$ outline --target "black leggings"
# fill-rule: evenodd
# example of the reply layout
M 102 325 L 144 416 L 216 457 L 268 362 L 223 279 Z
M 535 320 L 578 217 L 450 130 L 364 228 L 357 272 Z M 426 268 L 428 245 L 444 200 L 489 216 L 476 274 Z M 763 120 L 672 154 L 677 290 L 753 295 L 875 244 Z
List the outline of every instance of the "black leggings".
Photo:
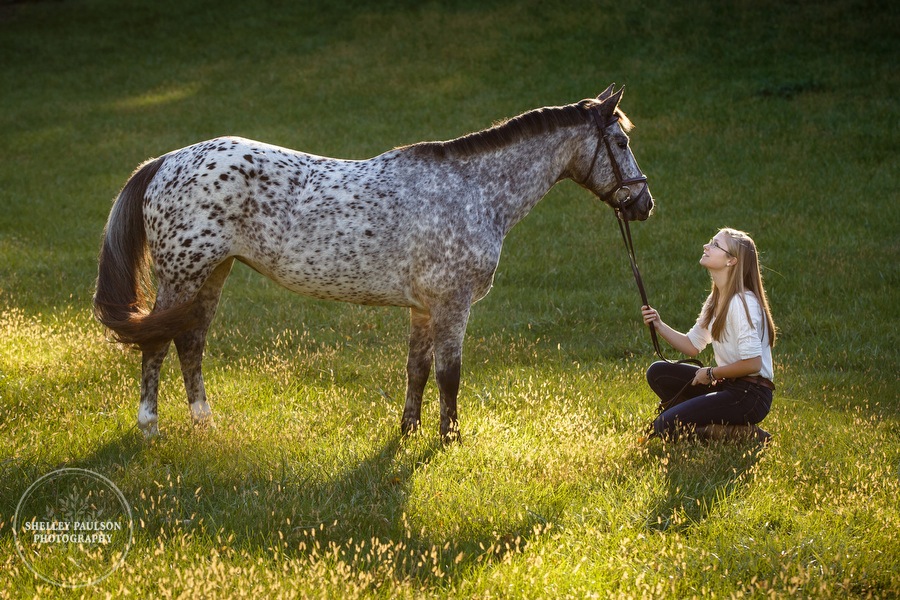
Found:
M 770 410 L 773 395 L 771 390 L 761 385 L 739 380 L 727 380 L 714 386 L 703 385 L 687 386 L 681 396 L 687 400 L 661 413 L 652 424 L 656 435 L 667 437 L 676 436 L 679 425 L 699 426 L 712 424 L 732 424 L 737 425 L 756 424 L 762 421 Z M 647 371 L 647 380 L 651 388 L 662 401 L 669 401 L 692 380 L 699 367 L 688 364 L 674 364 L 660 361 L 652 364 Z

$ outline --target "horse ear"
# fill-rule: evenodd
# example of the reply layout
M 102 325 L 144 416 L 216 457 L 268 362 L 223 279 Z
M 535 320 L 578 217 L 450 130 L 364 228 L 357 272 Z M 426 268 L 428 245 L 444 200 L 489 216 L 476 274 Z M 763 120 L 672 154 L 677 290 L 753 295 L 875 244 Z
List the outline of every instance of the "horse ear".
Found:
M 614 89 L 615 83 L 609 85 L 609 87 L 599 95 L 598 95 L 597 99 L 602 102 L 606 100 L 611 96 Z
M 606 121 L 612 120 L 614 114 L 623 94 L 624 87 L 612 94 L 601 100 L 601 105 L 600 110 Z

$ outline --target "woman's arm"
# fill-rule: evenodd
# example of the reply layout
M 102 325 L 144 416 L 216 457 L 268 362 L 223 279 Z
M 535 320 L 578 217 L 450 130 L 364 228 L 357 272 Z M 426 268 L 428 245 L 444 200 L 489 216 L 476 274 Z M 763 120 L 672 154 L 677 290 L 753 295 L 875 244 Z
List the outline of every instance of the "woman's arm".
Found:
M 691 342 L 687 335 L 673 329 L 662 321 L 657 311 L 648 305 L 643 305 L 642 310 L 644 323 L 651 324 L 656 330 L 673 348 L 686 355 L 694 358 L 700 352 Z
M 735 379 L 758 373 L 762 366 L 762 359 L 760 355 L 749 359 L 745 359 L 726 365 L 722 365 L 710 368 L 701 368 L 696 372 L 692 385 L 708 385 L 712 384 L 714 380 L 727 379 Z M 711 380 L 709 376 L 711 372 L 713 379 Z

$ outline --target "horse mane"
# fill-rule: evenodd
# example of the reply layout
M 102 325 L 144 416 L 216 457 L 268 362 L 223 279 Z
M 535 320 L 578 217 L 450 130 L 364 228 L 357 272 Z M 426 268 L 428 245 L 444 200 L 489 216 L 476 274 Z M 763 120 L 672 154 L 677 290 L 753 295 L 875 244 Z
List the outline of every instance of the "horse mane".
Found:
M 502 148 L 528 137 L 549 133 L 558 129 L 591 122 L 590 111 L 601 104 L 597 99 L 587 99 L 574 104 L 562 106 L 538 108 L 497 123 L 489 128 L 446 141 L 437 141 L 423 142 L 401 147 L 396 149 L 415 152 L 426 156 L 440 159 L 453 157 L 462 158 Z M 624 130 L 628 131 L 634 126 L 623 111 L 617 108 L 615 112 Z

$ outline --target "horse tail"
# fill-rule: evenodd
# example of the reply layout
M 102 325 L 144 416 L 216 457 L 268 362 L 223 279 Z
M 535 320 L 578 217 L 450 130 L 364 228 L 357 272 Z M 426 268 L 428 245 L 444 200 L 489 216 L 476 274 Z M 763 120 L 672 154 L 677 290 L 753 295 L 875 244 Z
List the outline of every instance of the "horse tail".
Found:
M 193 301 L 164 310 L 151 310 L 151 300 L 154 295 L 151 277 L 151 260 L 143 218 L 143 204 L 147 188 L 165 160 L 165 156 L 145 162 L 136 169 L 121 191 L 111 210 L 104 232 L 98 263 L 98 277 L 93 301 L 95 318 L 111 331 L 115 341 L 148 349 L 167 343 L 178 333 L 189 327 L 193 321 Z

